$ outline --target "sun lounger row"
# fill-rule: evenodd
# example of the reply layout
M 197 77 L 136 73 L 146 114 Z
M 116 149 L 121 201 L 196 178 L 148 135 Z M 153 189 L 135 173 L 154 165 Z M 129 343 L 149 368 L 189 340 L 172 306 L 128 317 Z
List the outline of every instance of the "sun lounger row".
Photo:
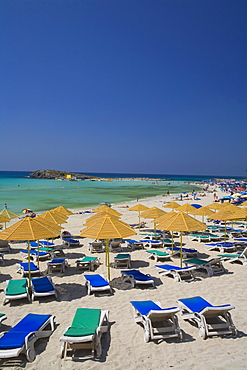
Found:
M 131 301 L 134 311 L 134 318 L 137 323 L 141 323 L 144 328 L 144 339 L 145 341 L 175 338 L 182 340 L 183 336 L 181 328 L 179 327 L 177 314 L 180 313 L 182 319 L 190 321 L 199 328 L 199 335 L 204 339 L 211 336 L 237 335 L 237 330 L 232 320 L 230 311 L 236 307 L 230 304 L 214 306 L 198 295 L 190 298 L 180 299 L 177 301 L 178 307 L 174 307 L 162 308 L 160 302 L 146 301 Z M 108 331 L 109 325 L 109 310 L 78 308 L 75 314 L 71 324 L 64 332 L 60 339 L 61 344 L 60 357 L 77 360 L 83 357 L 77 354 L 79 349 L 90 349 L 90 355 L 100 357 L 102 353 L 102 346 L 101 341 L 102 335 Z M 25 354 L 28 361 L 31 362 L 35 360 L 36 356 L 34 345 L 39 338 L 49 337 L 55 329 L 54 320 L 54 316 L 47 314 L 35 314 L 29 313 L 11 329 L 7 332 L 3 332 L 0 341 L 0 358 L 5 359 L 19 356 L 21 353 Z M 1 321 L 5 318 L 5 314 L 0 314 Z

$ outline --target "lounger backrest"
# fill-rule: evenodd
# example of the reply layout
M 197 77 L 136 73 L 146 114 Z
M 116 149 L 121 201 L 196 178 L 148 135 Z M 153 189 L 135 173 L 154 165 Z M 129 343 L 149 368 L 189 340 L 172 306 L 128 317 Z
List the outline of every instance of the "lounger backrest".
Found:
M 9 280 L 7 285 L 6 292 L 7 295 L 17 295 L 26 293 L 27 283 L 27 279 L 12 279 L 14 280 Z
M 98 287 L 105 286 L 109 285 L 109 282 L 102 277 L 102 276 L 98 274 L 93 274 L 95 275 L 84 275 L 85 279 L 88 280 L 93 287 Z
M 41 277 L 39 278 L 31 279 L 32 284 L 35 292 L 39 292 L 40 293 L 49 291 L 54 290 L 54 288 L 48 277 Z
M 200 312 L 204 309 L 212 306 L 211 304 L 201 297 L 199 296 L 195 296 L 195 297 L 183 299 L 179 299 L 178 301 L 182 303 L 192 312 Z
M 101 311 L 100 309 L 96 309 L 78 308 L 75 315 L 70 328 L 66 331 L 65 336 L 75 336 L 73 337 L 92 335 L 94 334 L 99 325 Z

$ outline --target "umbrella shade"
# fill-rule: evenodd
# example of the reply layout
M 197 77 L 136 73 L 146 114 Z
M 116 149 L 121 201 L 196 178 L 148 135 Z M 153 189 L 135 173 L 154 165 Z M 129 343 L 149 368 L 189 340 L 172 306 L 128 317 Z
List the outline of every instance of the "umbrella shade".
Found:
M 174 211 L 171 211 L 171 212 L 163 214 L 163 215 L 155 219 L 155 221 L 158 225 L 159 228 L 162 229 L 162 227 L 160 227 L 161 223 L 166 221 L 178 213 Z
M 129 207 L 129 211 L 137 211 L 139 212 L 144 211 L 149 209 L 150 208 L 146 206 L 139 203 L 134 206 L 130 208 Z
M 35 218 L 28 217 L 21 220 L 6 229 L 0 233 L 0 239 L 4 240 L 27 241 L 33 241 L 38 240 L 44 238 L 54 238 L 58 236 L 59 232 L 51 229 L 50 227 L 41 222 Z
M 237 219 L 242 220 L 240 219 L 245 220 L 247 219 L 247 208 L 238 208 L 237 211 L 232 214 L 232 216 L 231 220 L 239 220 Z
M 113 209 L 112 208 L 105 205 L 101 205 L 101 206 L 95 209 L 94 212 L 104 212 L 118 216 L 121 216 L 122 214 Z
M 166 221 L 163 222 L 158 226 L 161 227 L 165 230 L 172 231 L 180 231 L 180 265 L 182 268 L 182 232 L 184 231 L 191 232 L 189 231 L 205 230 L 206 226 L 202 223 L 196 220 L 187 214 L 183 212 L 178 212 L 172 217 Z
M 60 224 L 66 223 L 66 216 L 62 215 L 63 214 L 58 214 L 58 212 L 51 211 L 47 211 L 43 213 L 40 216 L 44 218 L 53 223 Z
M 229 203 L 225 203 L 228 205 L 223 208 L 229 210 L 233 212 L 237 212 L 240 208 L 236 205 Z
M 194 215 L 199 215 L 206 216 L 215 215 L 215 212 L 211 210 L 206 206 L 202 207 L 201 207 L 197 209 L 194 211 Z
M 63 206 L 59 206 L 55 208 L 52 210 L 57 211 L 62 214 L 66 216 L 75 214 Z
M 6 217 L 5 217 L 2 215 L 0 215 L 0 222 L 5 222 L 5 223 L 10 221 L 10 219 Z
M 194 207 L 188 203 L 185 204 L 178 207 L 177 208 L 178 211 L 188 212 L 189 213 L 194 214 L 195 210 L 195 207 Z
M 161 228 L 168 231 L 181 231 L 181 232 L 185 231 L 189 232 L 192 231 L 203 230 L 207 227 L 204 224 L 190 216 L 183 212 L 178 212 L 172 217 L 166 221 L 162 222 L 157 226 Z
M 166 214 L 166 212 L 156 207 L 153 207 L 149 209 L 145 211 L 144 210 L 141 214 L 141 217 L 148 218 L 156 219 L 157 218 L 165 214 Z
M 210 217 L 211 219 L 221 221 L 226 221 L 231 220 L 232 215 L 233 217 L 234 212 L 230 210 L 229 210 L 226 208 L 222 208 L 222 209 L 218 211 L 218 212 L 211 216 Z
M 16 214 L 17 213 L 12 212 L 8 209 L 4 209 L 0 212 L 0 216 L 1 215 L 9 219 L 9 220 L 12 219 L 17 218 L 20 216 Z
M 117 219 L 110 216 L 106 215 L 97 222 L 81 231 L 80 236 L 97 239 L 105 239 L 118 238 L 122 238 L 130 236 L 135 235 L 136 233 L 132 228 L 125 223 Z
M 62 228 L 61 226 L 55 223 L 51 222 L 45 218 L 44 218 L 39 215 L 39 216 L 36 217 L 36 220 L 40 221 L 41 223 L 45 224 L 52 229 L 54 229 L 60 233 L 60 232 Z
M 118 216 L 114 216 L 116 215 L 109 214 L 105 212 L 101 212 L 97 213 L 90 217 L 85 221 L 85 225 L 88 226 L 92 225 L 97 222 L 101 219 L 107 215 L 110 217 L 117 219 L 120 217 Z
M 243 206 L 247 206 L 247 201 L 244 202 L 239 205 Z
M 171 202 L 162 206 L 165 208 L 170 208 L 175 209 L 181 206 L 176 202 Z
M 223 204 L 214 202 L 208 205 L 206 206 L 211 209 L 218 210 L 222 208 L 222 205 Z

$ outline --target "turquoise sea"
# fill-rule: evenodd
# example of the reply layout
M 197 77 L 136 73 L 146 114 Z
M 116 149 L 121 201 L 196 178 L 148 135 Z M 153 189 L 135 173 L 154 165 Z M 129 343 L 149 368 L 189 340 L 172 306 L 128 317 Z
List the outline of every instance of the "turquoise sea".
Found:
M 96 206 L 103 202 L 117 203 L 136 199 L 145 198 L 170 192 L 171 194 L 186 191 L 190 192 L 197 189 L 194 185 L 189 185 L 187 181 L 200 181 L 210 179 L 210 177 L 159 175 L 136 174 L 89 174 L 98 177 L 124 178 L 123 180 L 101 181 L 90 181 L 88 180 L 75 182 L 66 180 L 62 181 L 39 179 L 32 179 L 28 177 L 30 172 L 22 172 L 0 171 L 0 210 L 4 208 L 5 202 L 10 210 L 17 213 L 21 212 L 23 208 L 29 208 L 35 212 L 38 212 L 50 209 L 60 205 L 70 208 L 78 209 Z M 147 178 L 144 180 L 126 180 L 131 177 Z M 155 181 L 150 179 L 163 178 L 163 181 Z

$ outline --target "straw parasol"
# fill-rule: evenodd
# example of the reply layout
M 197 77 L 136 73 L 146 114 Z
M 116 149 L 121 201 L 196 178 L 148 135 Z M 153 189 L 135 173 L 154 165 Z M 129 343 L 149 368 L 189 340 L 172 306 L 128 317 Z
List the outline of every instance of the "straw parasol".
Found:
M 61 224 L 66 223 L 67 216 L 60 214 L 57 212 L 50 210 L 52 211 L 47 211 L 41 214 L 40 216 L 49 221 L 57 224 Z
M 218 212 L 211 216 L 210 217 L 211 219 L 220 221 L 224 221 L 225 227 L 225 233 L 224 240 L 226 243 L 226 221 L 230 221 L 231 220 L 233 215 L 234 215 L 234 212 L 229 209 L 229 210 L 226 208 L 222 208 L 222 209 L 218 211 Z
M 95 239 L 106 239 L 106 263 L 108 270 L 108 278 L 110 281 L 110 267 L 109 244 L 109 239 L 116 238 L 122 238 L 131 236 L 137 233 L 129 226 L 125 223 L 113 217 L 106 215 L 97 222 L 90 226 L 82 230 L 81 231 L 80 236 Z
M 206 206 L 209 208 L 214 210 L 218 210 L 222 208 L 222 205 L 223 204 L 214 202 Z
M 57 211 L 62 214 L 66 216 L 75 214 L 63 206 L 59 206 L 57 207 L 52 209 L 52 210 Z
M 154 232 L 156 229 L 156 223 L 155 219 L 156 219 L 161 216 L 165 214 L 166 214 L 166 212 L 157 207 L 153 207 L 147 210 L 142 212 L 141 215 L 141 216 L 145 218 L 149 218 L 154 219 Z
M 138 212 L 139 228 L 140 230 L 140 212 L 144 211 L 149 209 L 150 208 L 142 204 L 139 203 L 134 206 L 130 208 L 129 207 L 129 211 L 136 211 Z
M 31 286 L 30 260 L 30 241 L 38 240 L 44 238 L 54 238 L 58 236 L 59 232 L 55 229 L 53 229 L 38 220 L 34 218 L 27 217 L 19 221 L 13 225 L 9 227 L 0 233 L 0 239 L 5 240 L 24 241 L 28 241 L 28 260 L 29 272 L 28 276 L 29 284 L 29 289 Z
M 157 226 L 158 224 L 159 229 L 163 230 L 162 224 L 167 221 L 171 218 L 177 214 L 178 213 L 174 211 L 170 211 L 170 212 L 165 214 L 161 216 L 156 219 L 155 218 L 156 224 Z M 174 239 L 174 235 L 172 230 L 172 254 L 173 256 Z
M 239 205 L 241 206 L 247 206 L 247 201 L 244 201 L 244 202 Z
M 204 224 L 204 216 L 216 215 L 215 214 L 215 212 L 211 210 L 206 206 L 202 206 L 204 207 L 201 207 L 195 210 L 193 214 L 196 215 L 201 215 L 202 217 L 202 221 Z
M 245 220 L 246 222 L 247 218 L 247 209 L 246 207 L 244 208 L 238 208 L 236 212 L 233 213 L 231 220 Z
M 176 202 L 171 202 L 162 206 L 165 208 L 168 208 L 175 209 L 181 206 Z
M 194 214 L 195 210 L 195 207 L 194 207 L 188 203 L 185 203 L 185 204 L 178 207 L 177 208 L 176 210 L 178 211 L 182 211 L 188 213 Z
M 180 233 L 180 265 L 182 268 L 182 232 L 185 231 L 187 232 L 201 230 L 205 230 L 206 226 L 204 224 L 185 213 L 183 212 L 178 212 L 172 217 L 166 221 L 163 222 L 159 224 L 159 228 L 160 227 L 165 230 L 172 231 L 179 231 Z
M 114 218 L 119 219 L 119 216 L 116 216 L 112 214 L 110 214 L 106 212 L 101 212 L 97 213 L 87 219 L 84 224 L 86 226 L 93 225 L 93 224 L 98 222 L 101 219 L 107 215 L 110 217 Z
M 1 215 L 7 218 L 8 220 L 9 221 L 4 221 L 5 223 L 5 229 L 6 227 L 6 222 L 8 222 L 12 219 L 20 217 L 19 216 L 19 215 L 13 212 L 6 208 L 5 208 L 0 212 L 0 216 Z M 2 220 L 1 222 L 3 222 Z
M 225 203 L 228 205 L 223 208 L 229 210 L 233 212 L 237 212 L 240 208 L 236 205 L 229 203 Z
M 101 206 L 95 209 L 94 212 L 106 212 L 110 214 L 116 215 L 117 216 L 121 216 L 122 214 L 113 209 L 112 208 L 105 205 L 101 205 Z

